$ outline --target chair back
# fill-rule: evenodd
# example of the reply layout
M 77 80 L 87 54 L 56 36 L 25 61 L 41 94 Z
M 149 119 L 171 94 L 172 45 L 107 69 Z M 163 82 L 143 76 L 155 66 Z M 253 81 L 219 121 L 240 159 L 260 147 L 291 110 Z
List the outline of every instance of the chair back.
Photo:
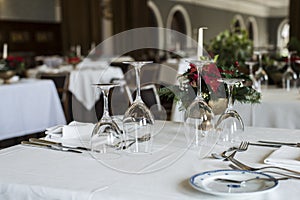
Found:
M 68 88 L 69 84 L 69 72 L 51 73 L 41 72 L 43 73 L 39 73 L 38 76 L 41 79 L 49 79 L 53 81 L 55 85 L 62 104 L 67 122 L 70 122 L 71 120 L 71 113 L 70 104 L 71 106 L 70 100 L 70 96 Z

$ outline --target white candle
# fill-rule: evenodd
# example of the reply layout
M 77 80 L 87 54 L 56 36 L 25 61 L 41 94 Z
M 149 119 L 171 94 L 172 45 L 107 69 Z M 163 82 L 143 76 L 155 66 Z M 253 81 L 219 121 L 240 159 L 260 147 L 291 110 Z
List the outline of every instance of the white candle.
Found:
M 3 59 L 6 59 L 8 54 L 8 45 L 5 43 L 3 46 Z
M 76 47 L 76 55 L 77 57 L 81 57 L 81 47 L 82 46 L 78 45 Z
M 200 57 L 203 56 L 203 30 L 208 28 L 206 27 L 201 27 L 200 29 L 199 27 L 198 36 L 198 46 L 197 55 L 197 59 L 200 60 Z
M 175 48 L 177 52 L 180 51 L 181 47 L 180 48 L 180 43 L 178 42 L 176 42 Z
M 96 46 L 95 42 L 92 42 L 91 45 L 91 50 L 93 50 Z

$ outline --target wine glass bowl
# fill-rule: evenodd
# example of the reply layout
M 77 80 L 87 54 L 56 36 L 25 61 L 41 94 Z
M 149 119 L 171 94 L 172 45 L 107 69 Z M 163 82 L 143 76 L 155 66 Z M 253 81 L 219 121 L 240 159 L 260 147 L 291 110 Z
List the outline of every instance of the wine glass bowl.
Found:
M 241 117 L 236 110 L 233 109 L 233 92 L 234 86 L 242 82 L 244 80 L 242 79 L 236 79 L 222 78 L 224 79 L 219 79 L 220 82 L 224 82 L 226 84 L 228 93 L 228 104 L 226 110 L 221 115 L 218 120 L 216 124 L 216 129 L 221 132 L 221 142 L 226 144 L 224 145 L 229 145 L 240 140 L 242 135 L 241 135 L 244 130 L 244 125 L 243 121 Z
M 131 62 L 122 62 L 125 64 L 129 64 L 133 66 L 135 70 L 136 76 L 136 82 L 137 88 L 136 93 L 136 97 L 134 101 L 126 111 L 123 117 L 123 129 L 127 140 L 134 140 L 134 143 L 128 148 L 130 152 L 137 153 L 147 153 L 151 152 L 151 146 L 153 138 L 153 126 L 155 122 L 154 117 L 150 110 L 143 101 L 141 97 L 140 84 L 140 71 L 143 65 L 152 63 L 152 61 L 135 61 Z M 138 139 L 146 136 L 150 139 L 143 141 Z
M 122 131 L 119 127 L 117 123 L 112 119 L 109 113 L 108 106 L 108 96 L 110 89 L 116 86 L 118 86 L 118 84 L 93 84 L 93 86 L 95 86 L 100 89 L 103 95 L 103 101 L 104 99 L 103 108 L 103 114 L 100 120 L 96 123 L 91 136 L 91 148 L 92 152 L 97 153 L 106 153 L 113 152 L 115 149 L 110 148 L 115 144 L 123 140 L 122 135 Z

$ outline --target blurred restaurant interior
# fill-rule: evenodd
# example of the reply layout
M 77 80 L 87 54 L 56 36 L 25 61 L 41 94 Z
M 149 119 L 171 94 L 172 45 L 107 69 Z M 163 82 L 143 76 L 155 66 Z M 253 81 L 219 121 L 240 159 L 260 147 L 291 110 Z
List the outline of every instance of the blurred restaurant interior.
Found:
M 7 57 L 13 60 L 21 59 L 22 69 L 18 68 L 16 72 L 19 78 L 53 78 L 53 74 L 43 74 L 43 66 L 47 72 L 47 67 L 57 69 L 64 66 L 68 75 L 67 64 L 74 67 L 98 45 L 106 39 L 127 30 L 144 27 L 158 27 L 175 30 L 197 41 L 199 27 L 209 27 L 205 30 L 204 45 L 208 48 L 213 39 L 219 34 L 234 27 L 246 30 L 249 38 L 252 42 L 253 50 L 267 50 L 268 54 L 265 58 L 264 68 L 269 76 L 269 85 L 282 86 L 281 76 L 288 66 L 282 62 L 287 57 L 289 50 L 298 51 L 293 56 L 293 69 L 299 76 L 300 66 L 297 62 L 300 45 L 299 41 L 300 37 L 299 16 L 298 10 L 299 4 L 297 0 L 270 0 L 266 1 L 250 0 L 243 1 L 237 0 L 224 1 L 216 0 L 209 1 L 201 0 L 126 0 L 122 1 L 112 0 L 31 0 L 24 1 L 17 0 L 0 0 L 0 23 L 1 27 L 0 36 L 0 42 L 3 47 L 2 57 Z M 134 60 L 151 60 L 156 63 L 165 63 L 177 71 L 179 65 L 170 60 L 186 56 L 191 48 L 187 42 L 174 37 L 169 37 L 158 31 L 157 38 L 159 49 L 142 49 L 126 52 L 123 56 L 128 56 Z M 75 97 L 68 87 L 68 81 L 62 78 L 56 81 L 60 99 L 64 98 L 62 104 L 67 124 L 73 120 L 88 122 L 95 122 L 95 116 L 78 110 L 74 111 L 76 106 L 81 107 L 82 101 Z M 172 113 L 172 101 L 161 96 L 161 101 L 167 114 L 167 119 L 170 120 Z M 119 62 L 113 62 L 112 66 L 122 69 L 123 74 L 128 71 L 128 66 Z M 156 69 L 148 79 L 160 79 L 163 70 Z M 244 58 L 240 61 L 241 70 L 249 74 L 249 70 L 243 62 L 252 57 Z M 98 100 L 96 108 L 92 112 L 96 110 L 98 119 L 102 104 Z M 18 130 L 20 136 L 31 134 L 23 130 Z M 135 88 L 130 86 L 130 75 L 126 83 L 131 91 Z M 174 79 L 177 74 L 168 74 L 167 79 Z M 43 131 L 45 124 L 37 128 L 37 132 Z M 259 65 L 255 65 L 253 70 L 257 70 Z M 0 139 L 10 139 L 9 135 Z M 7 114 L 3 114 L 3 118 L 7 118 Z M 115 78 L 120 78 L 117 74 Z
M 0 0 L 0 42 L 3 46 L 2 62 L 5 62 L 5 58 L 15 63 L 14 77 L 1 78 L 2 86 L 14 86 L 16 82 L 27 78 L 50 79 L 54 81 L 62 106 L 65 120 L 59 120 L 55 123 L 68 123 L 74 120 L 85 122 L 95 122 L 102 116 L 102 99 L 97 99 L 88 106 L 83 93 L 73 85 L 70 75 L 70 70 L 74 71 L 84 57 L 91 55 L 91 50 L 108 38 L 127 30 L 144 27 L 159 27 L 177 31 L 197 41 L 199 27 L 207 27 L 203 43 L 209 51 L 215 38 L 226 30 L 245 30 L 247 34 L 246 39 L 251 41 L 252 55 L 245 55 L 239 62 L 241 71 L 249 75 L 249 68 L 244 62 L 252 59 L 259 60 L 253 52 L 258 51 L 268 51 L 263 57 L 264 68 L 269 78 L 267 84 L 278 87 L 282 87 L 282 76 L 287 68 L 286 60 L 290 50 L 296 52 L 292 57 L 292 67 L 299 78 L 300 66 L 299 56 L 300 48 L 300 30 L 298 9 L 300 5 L 297 0 L 270 0 L 266 1 L 250 0 L 233 0 L 227 1 L 213 0 L 209 1 L 203 0 L 123 0 L 25 0 Z M 148 73 L 148 81 L 156 81 L 156 93 L 150 97 L 149 104 L 159 101 L 163 105 L 167 120 L 172 120 L 173 100 L 162 96 L 158 96 L 162 79 L 171 79 L 170 83 L 174 82 L 179 71 L 180 59 L 185 58 L 192 47 L 188 42 L 175 37 L 171 37 L 157 30 L 156 40 L 160 49 L 147 48 L 130 51 L 121 56 L 135 60 L 148 60 L 160 64 L 164 64 L 174 69 L 175 73 L 167 73 L 155 65 Z M 3 130 L 3 135 L 1 143 L 3 147 L 19 143 L 24 138 L 20 137 L 35 134 L 42 136 L 44 131 L 50 124 L 44 121 L 36 127 L 28 131 L 22 130 L 10 129 L 9 125 L 3 125 L 7 130 Z M 132 79 L 132 75 L 124 76 L 130 68 L 119 59 L 109 64 L 114 68 L 118 68 L 123 71 L 111 71 L 106 81 L 110 82 L 114 79 L 122 79 L 122 85 L 129 93 L 134 91 L 135 87 Z M 20 121 L 11 119 L 15 115 L 19 115 L 22 110 L 13 105 L 9 98 L 7 101 L 16 111 L 9 120 L 8 114 L 2 111 L 1 124 L 8 120 L 15 128 Z M 111 103 L 118 115 L 124 113 L 132 97 L 123 104 L 123 112 L 119 102 Z M 106 49 L 117 48 L 116 44 L 110 44 Z M 258 68 L 258 63 L 252 68 L 255 72 Z M 18 132 L 15 136 L 12 132 Z M 125 93 L 122 87 L 121 92 Z M 6 71 L 4 67 L 1 71 Z M 94 98 L 92 93 L 90 98 Z M 56 124 L 52 122 L 51 126 Z
M 258 193 L 262 199 L 299 199 L 299 147 L 300 124 L 298 120 L 300 113 L 300 0 L 0 0 L 0 199 L 10 200 L 67 199 L 77 200 L 90 199 L 215 199 L 215 195 L 228 197 Z M 269 169 L 245 166 L 243 162 Z

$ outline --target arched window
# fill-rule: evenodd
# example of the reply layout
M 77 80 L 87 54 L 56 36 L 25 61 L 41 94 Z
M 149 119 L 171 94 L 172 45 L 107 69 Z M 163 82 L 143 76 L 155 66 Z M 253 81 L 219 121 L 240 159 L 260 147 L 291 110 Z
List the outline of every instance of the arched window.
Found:
M 249 39 L 251 39 L 253 41 L 253 45 L 254 47 L 258 47 L 259 46 L 258 41 L 258 26 L 255 18 L 253 17 L 249 17 L 247 20 L 246 25 L 248 33 Z
M 173 17 L 171 24 L 171 29 L 174 30 L 175 30 L 184 34 L 186 34 L 186 27 L 184 18 L 181 12 L 177 11 L 176 11 Z
M 181 5 L 175 5 L 170 11 L 168 15 L 167 20 L 166 28 L 170 29 L 175 30 L 188 36 L 189 37 L 185 37 L 185 40 L 180 39 L 175 36 L 171 35 L 171 37 L 166 38 L 167 40 L 167 46 L 175 48 L 175 46 L 180 46 L 181 49 L 186 47 L 190 47 L 190 43 L 192 42 L 186 38 L 191 37 L 191 33 L 192 31 L 190 18 L 188 13 L 185 8 Z
M 247 27 L 249 39 L 253 41 L 254 39 L 253 26 L 254 25 L 250 22 L 248 25 L 248 27 Z
M 163 28 L 164 27 L 162 17 L 160 12 L 158 8 L 154 2 L 152 1 L 148 1 L 147 4 L 150 11 L 149 21 L 149 25 L 153 27 L 159 27 Z M 164 34 L 163 30 L 158 30 L 157 36 L 158 40 L 158 46 L 160 50 L 164 49 Z M 162 54 L 161 50 L 160 52 L 159 50 L 160 54 Z
M 234 31 L 239 32 L 240 32 L 241 29 L 245 29 L 245 24 L 243 19 L 241 15 L 235 15 L 233 19 L 233 27 L 232 27 Z

